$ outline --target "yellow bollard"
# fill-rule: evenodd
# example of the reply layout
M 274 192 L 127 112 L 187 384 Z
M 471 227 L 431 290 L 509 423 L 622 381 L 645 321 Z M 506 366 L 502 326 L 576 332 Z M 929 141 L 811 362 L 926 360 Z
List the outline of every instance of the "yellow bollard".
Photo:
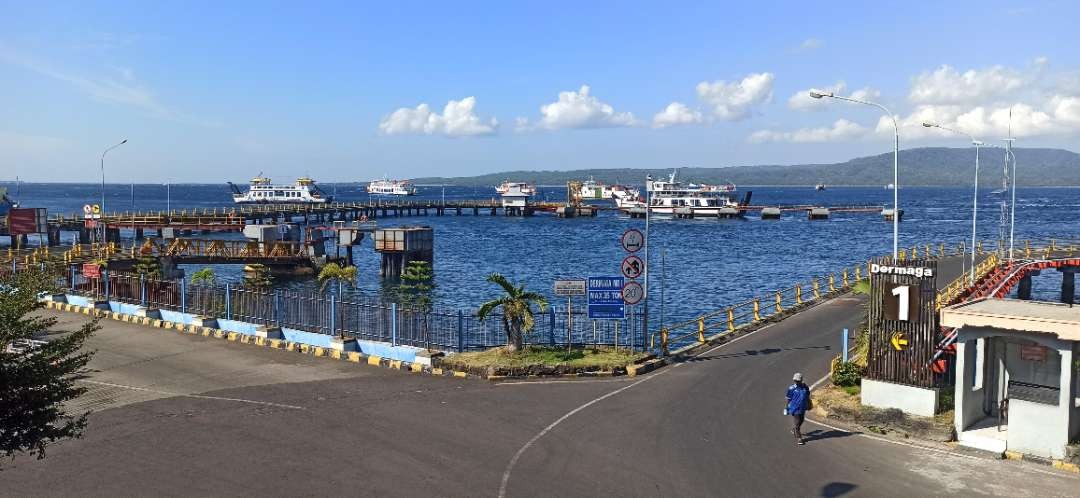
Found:
M 945 244 L 943 243 L 942 242 L 939 246 L 939 254 L 941 258 L 944 258 L 945 256 Z
M 842 273 L 842 280 L 843 288 L 846 288 L 850 286 L 848 272 L 845 268 Z
M 800 305 L 802 304 L 801 287 L 798 283 L 795 286 L 795 297 L 796 305 Z
M 705 330 L 704 317 L 698 317 L 698 339 L 700 343 L 706 343 L 704 332 Z
M 779 313 L 783 311 L 782 302 L 782 294 L 780 291 L 776 291 L 775 296 L 775 313 Z
M 669 333 L 667 328 L 661 328 L 661 341 L 662 355 L 666 357 L 669 353 L 668 341 L 669 337 Z
M 982 253 L 983 255 L 983 243 L 980 239 L 977 243 L 977 253 L 981 255 Z
M 734 318 L 734 313 L 733 308 L 729 307 L 727 310 L 727 319 L 728 331 L 732 333 L 735 329 Z
M 904 262 L 906 259 L 906 250 L 904 249 L 900 249 L 898 253 L 898 258 L 899 262 Z
M 760 311 L 760 300 L 755 298 L 753 304 L 754 322 L 759 321 L 761 320 Z
M 862 280 L 861 271 L 861 266 L 856 266 L 854 269 L 855 280 L 858 281 Z
M 832 292 L 836 290 L 835 283 L 835 275 L 830 273 L 828 281 L 829 291 Z
M 815 278 L 812 282 L 812 290 L 814 298 L 815 299 L 819 299 L 820 297 L 820 285 L 819 280 Z
M 1030 240 L 1026 240 L 1025 243 L 1025 257 L 1030 258 L 1032 253 L 1031 247 Z

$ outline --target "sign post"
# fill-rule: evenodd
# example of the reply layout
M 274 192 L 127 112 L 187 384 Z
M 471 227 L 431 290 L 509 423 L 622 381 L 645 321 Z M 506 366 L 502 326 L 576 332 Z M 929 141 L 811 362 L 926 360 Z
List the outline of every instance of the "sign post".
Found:
M 625 318 L 624 305 L 622 294 L 622 289 L 625 279 L 621 276 L 590 276 L 587 280 L 588 318 L 592 319 L 613 320 L 620 320 Z
M 582 279 L 561 279 L 555 280 L 554 287 L 554 291 L 557 296 L 566 296 L 568 300 L 567 341 L 568 353 L 571 349 L 572 345 L 572 331 L 573 319 L 572 302 L 573 296 L 577 296 L 586 295 L 586 281 Z
M 869 269 L 871 287 L 869 309 L 870 354 L 868 358 L 866 378 L 925 389 L 935 388 L 935 374 L 930 367 L 940 333 L 938 314 L 936 309 L 937 275 L 937 262 L 933 260 L 910 260 L 899 265 L 891 259 L 886 258 L 871 263 Z

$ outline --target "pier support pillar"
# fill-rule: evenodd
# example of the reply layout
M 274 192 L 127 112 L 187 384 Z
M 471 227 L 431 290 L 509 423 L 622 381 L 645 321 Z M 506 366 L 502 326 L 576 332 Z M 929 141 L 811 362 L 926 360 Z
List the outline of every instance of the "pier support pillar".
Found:
M 1032 274 L 1025 275 L 1019 282 L 1017 289 L 1017 298 L 1023 300 L 1031 300 L 1032 294 Z
M 140 240 L 144 238 L 144 230 L 141 228 L 136 228 L 135 231 L 135 239 Z
M 12 246 L 16 249 L 23 249 L 27 247 L 28 243 L 28 238 L 26 234 L 22 234 L 16 235 L 11 235 L 12 242 Z
M 1058 270 L 1062 272 L 1061 302 L 1067 304 L 1071 305 L 1075 303 L 1075 275 L 1078 270 L 1080 270 L 1080 267 L 1063 267 Z
M 52 247 L 59 246 L 61 242 L 61 232 L 59 226 L 49 226 L 47 230 L 47 242 L 48 246 Z
M 78 237 L 78 244 L 90 244 L 92 240 L 92 230 L 84 226 L 80 227 Z
M 120 240 L 120 228 L 106 228 L 106 242 L 113 242 L 119 244 Z

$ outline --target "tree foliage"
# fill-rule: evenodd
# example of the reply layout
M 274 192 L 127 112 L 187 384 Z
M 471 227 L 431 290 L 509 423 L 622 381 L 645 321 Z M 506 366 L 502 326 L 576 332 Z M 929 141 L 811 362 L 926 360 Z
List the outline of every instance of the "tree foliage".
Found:
M 357 271 L 356 267 L 351 265 L 343 267 L 337 263 L 331 262 L 322 267 L 317 277 L 318 281 L 321 282 L 320 291 L 325 291 L 325 288 L 332 282 L 338 283 L 338 293 L 340 296 L 342 284 L 347 284 L 354 287 L 357 276 Z
M 485 320 L 495 309 L 500 309 L 502 313 L 502 322 L 507 338 L 507 352 L 515 353 L 523 349 L 523 335 L 534 327 L 535 323 L 532 305 L 536 304 L 541 312 L 546 311 L 548 304 L 545 297 L 538 293 L 524 290 L 524 285 L 515 286 L 499 273 L 491 273 L 486 280 L 499 286 L 505 292 L 502 297 L 483 303 L 477 312 L 477 317 L 481 320 Z
M 76 384 L 93 353 L 81 351 L 85 342 L 98 327 L 95 319 L 77 330 L 68 332 L 53 331 L 57 318 L 36 314 L 43 306 L 38 296 L 53 291 L 52 276 L 42 272 L 27 270 L 0 280 L 0 453 L 9 457 L 19 453 L 32 453 L 43 459 L 47 445 L 64 439 L 80 437 L 86 425 L 86 414 L 68 414 L 62 404 L 83 394 L 86 389 Z M 41 345 L 30 340 L 43 340 L 48 335 L 51 339 Z
M 433 301 L 432 294 L 435 287 L 433 271 L 429 262 L 425 261 L 409 261 L 401 277 L 401 282 L 398 287 L 400 299 L 406 304 L 410 304 L 424 310 L 430 310 Z
M 192 284 L 213 285 L 217 279 L 213 268 L 209 267 L 205 267 L 193 273 L 191 280 Z

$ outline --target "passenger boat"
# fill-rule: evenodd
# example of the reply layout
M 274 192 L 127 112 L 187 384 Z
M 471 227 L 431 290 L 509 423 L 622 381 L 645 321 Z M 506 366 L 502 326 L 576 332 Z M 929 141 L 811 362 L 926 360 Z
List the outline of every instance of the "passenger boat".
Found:
M 590 178 L 590 180 L 582 182 L 579 191 L 580 198 L 584 200 L 613 200 L 617 198 L 637 198 L 640 194 L 638 190 L 622 185 L 608 185 Z
M 389 180 L 385 179 L 371 181 L 366 188 L 367 193 L 374 195 L 382 195 L 407 196 L 416 195 L 417 189 L 413 186 L 409 180 Z
M 820 183 L 815 186 L 815 190 L 818 191 L 822 191 L 826 190 L 826 185 Z
M 270 178 L 264 177 L 260 175 L 250 180 L 248 192 L 242 192 L 233 182 L 228 182 L 233 192 L 233 201 L 238 204 L 322 204 L 332 200 L 331 196 L 326 196 L 311 178 L 305 177 L 298 178 L 293 185 L 274 185 Z
M 505 181 L 495 188 L 496 192 L 501 195 L 511 192 L 522 195 L 529 196 L 535 195 L 536 191 L 535 187 L 525 182 L 515 182 Z
M 738 215 L 740 204 L 733 199 L 734 184 L 726 184 L 722 187 L 687 184 L 677 180 L 675 171 L 667 179 L 649 181 L 646 186 L 649 196 L 649 212 L 661 214 L 672 214 L 682 216 L 725 216 Z M 646 207 L 646 202 L 639 197 L 632 199 L 616 199 L 616 204 L 619 209 L 625 212 Z

